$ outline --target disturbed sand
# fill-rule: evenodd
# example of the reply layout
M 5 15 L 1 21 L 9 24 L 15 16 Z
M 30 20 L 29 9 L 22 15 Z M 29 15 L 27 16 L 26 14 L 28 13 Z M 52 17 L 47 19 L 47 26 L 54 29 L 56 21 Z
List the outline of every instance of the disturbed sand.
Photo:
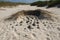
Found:
M 58 8 L 51 8 L 47 9 L 44 7 L 40 7 L 25 5 L 20 5 L 16 7 L 8 8 L 7 7 L 5 8 L 1 7 L 0 10 L 0 40 L 60 40 L 60 17 L 59 19 L 60 15 L 60 9 Z M 38 9 L 38 10 L 37 11 L 37 9 Z M 38 14 L 37 15 L 37 13 L 38 13 Z

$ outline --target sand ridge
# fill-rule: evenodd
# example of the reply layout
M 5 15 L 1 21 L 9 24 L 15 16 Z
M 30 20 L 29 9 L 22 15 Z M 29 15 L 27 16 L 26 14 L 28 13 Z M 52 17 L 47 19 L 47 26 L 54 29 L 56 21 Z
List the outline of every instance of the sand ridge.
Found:
M 58 22 L 58 18 L 57 20 L 55 16 L 50 16 L 53 15 L 48 13 L 51 13 L 46 11 L 42 12 L 44 10 L 40 11 L 42 10 L 30 10 L 28 11 L 20 11 L 16 13 L 9 17 L 2 20 L 1 19 L 0 26 L 0 40 L 60 40 L 60 22 Z M 49 19 L 51 18 L 54 20 Z M 22 15 L 22 13 L 23 13 L 23 14 Z M 38 14 L 37 15 L 37 13 L 38 13 Z M 45 17 L 45 15 L 46 15 L 46 16 Z

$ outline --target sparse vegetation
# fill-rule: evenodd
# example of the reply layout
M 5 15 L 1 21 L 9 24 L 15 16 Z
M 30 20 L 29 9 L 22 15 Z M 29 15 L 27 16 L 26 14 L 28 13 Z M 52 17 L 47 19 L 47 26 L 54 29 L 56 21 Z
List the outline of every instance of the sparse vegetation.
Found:
M 50 7 L 54 7 L 55 6 L 60 7 L 60 0 L 50 0 L 48 3 L 48 9 Z
M 30 4 L 32 5 L 30 6 L 36 6 L 40 7 L 45 6 L 47 5 L 47 1 L 38 1 Z
M 25 5 L 26 3 L 14 2 L 0 2 L 0 7 L 7 7 L 5 6 L 11 7 L 19 5 Z
M 49 1 L 39 1 L 32 3 L 31 2 L 31 6 L 36 6 L 40 7 L 47 6 L 47 8 L 56 6 L 59 7 L 60 7 L 60 0 L 51 0 Z

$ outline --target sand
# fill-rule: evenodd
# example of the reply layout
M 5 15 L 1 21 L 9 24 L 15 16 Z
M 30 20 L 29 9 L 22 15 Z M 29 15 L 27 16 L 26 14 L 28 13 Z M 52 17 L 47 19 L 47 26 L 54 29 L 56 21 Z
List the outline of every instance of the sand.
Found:
M 20 6 L 12 7 L 12 8 L 8 8 L 8 7 L 6 7 L 4 8 L 2 7 L 0 8 L 0 40 L 60 40 L 60 18 L 59 17 L 60 17 L 60 9 L 55 7 L 53 8 L 46 9 L 45 7 L 36 7 L 36 6 L 30 6 L 30 5 L 19 5 Z M 31 16 L 31 15 L 29 16 L 29 15 L 25 15 L 23 14 L 23 15 L 20 15 L 20 13 L 22 14 L 23 12 L 19 12 L 23 10 L 27 10 L 28 11 L 28 10 L 36 10 L 37 9 L 45 10 L 43 11 L 45 13 L 46 12 L 47 13 L 50 12 L 49 14 L 51 15 L 48 15 L 46 14 L 47 19 L 45 17 L 42 17 L 46 15 L 39 16 L 40 17 L 40 19 L 38 17 L 35 16 Z M 16 15 L 10 18 L 11 15 L 14 15 L 15 13 Z M 49 16 L 52 15 L 52 19 L 51 20 Z M 10 19 L 7 19 L 7 18 L 10 18 Z M 26 22 L 29 22 L 29 23 L 26 23 Z M 46 12 L 47 10 L 48 12 Z M 50 14 L 51 12 L 52 14 Z M 36 24 L 36 22 L 38 23 Z M 37 25 L 37 26 L 34 26 Z M 19 15 L 17 16 L 17 15 Z M 32 19 L 32 18 L 34 18 Z M 42 18 L 44 18 L 42 19 Z M 31 20 L 33 20 L 31 21 Z M 31 25 L 29 26 L 29 25 Z M 45 11 L 45 12 L 44 11 Z M 17 14 L 16 13 L 17 13 Z M 38 20 L 38 21 L 37 20 Z M 31 28 L 30 28 L 31 27 Z

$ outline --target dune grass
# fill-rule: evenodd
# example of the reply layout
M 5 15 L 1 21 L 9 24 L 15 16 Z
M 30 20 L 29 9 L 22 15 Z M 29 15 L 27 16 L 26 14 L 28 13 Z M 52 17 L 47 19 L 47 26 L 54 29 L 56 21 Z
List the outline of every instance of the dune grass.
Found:
M 30 5 L 32 6 L 44 7 L 44 6 L 47 6 L 47 7 L 54 7 L 54 6 L 57 6 L 58 7 L 60 5 L 60 0 L 56 0 L 56 1 L 36 1 L 36 2 L 31 3 Z M 57 5 L 58 5 L 58 6 Z
M 8 7 L 6 6 L 11 7 L 21 5 L 28 5 L 26 3 L 14 2 L 0 2 L 0 7 Z
M 57 6 L 57 7 L 60 6 L 60 1 L 50 1 L 48 2 L 48 7 L 54 7 L 54 6 Z M 57 5 L 58 5 L 58 6 Z
M 45 6 L 47 5 L 47 1 L 39 1 L 31 3 L 31 6 L 36 6 L 40 7 Z

